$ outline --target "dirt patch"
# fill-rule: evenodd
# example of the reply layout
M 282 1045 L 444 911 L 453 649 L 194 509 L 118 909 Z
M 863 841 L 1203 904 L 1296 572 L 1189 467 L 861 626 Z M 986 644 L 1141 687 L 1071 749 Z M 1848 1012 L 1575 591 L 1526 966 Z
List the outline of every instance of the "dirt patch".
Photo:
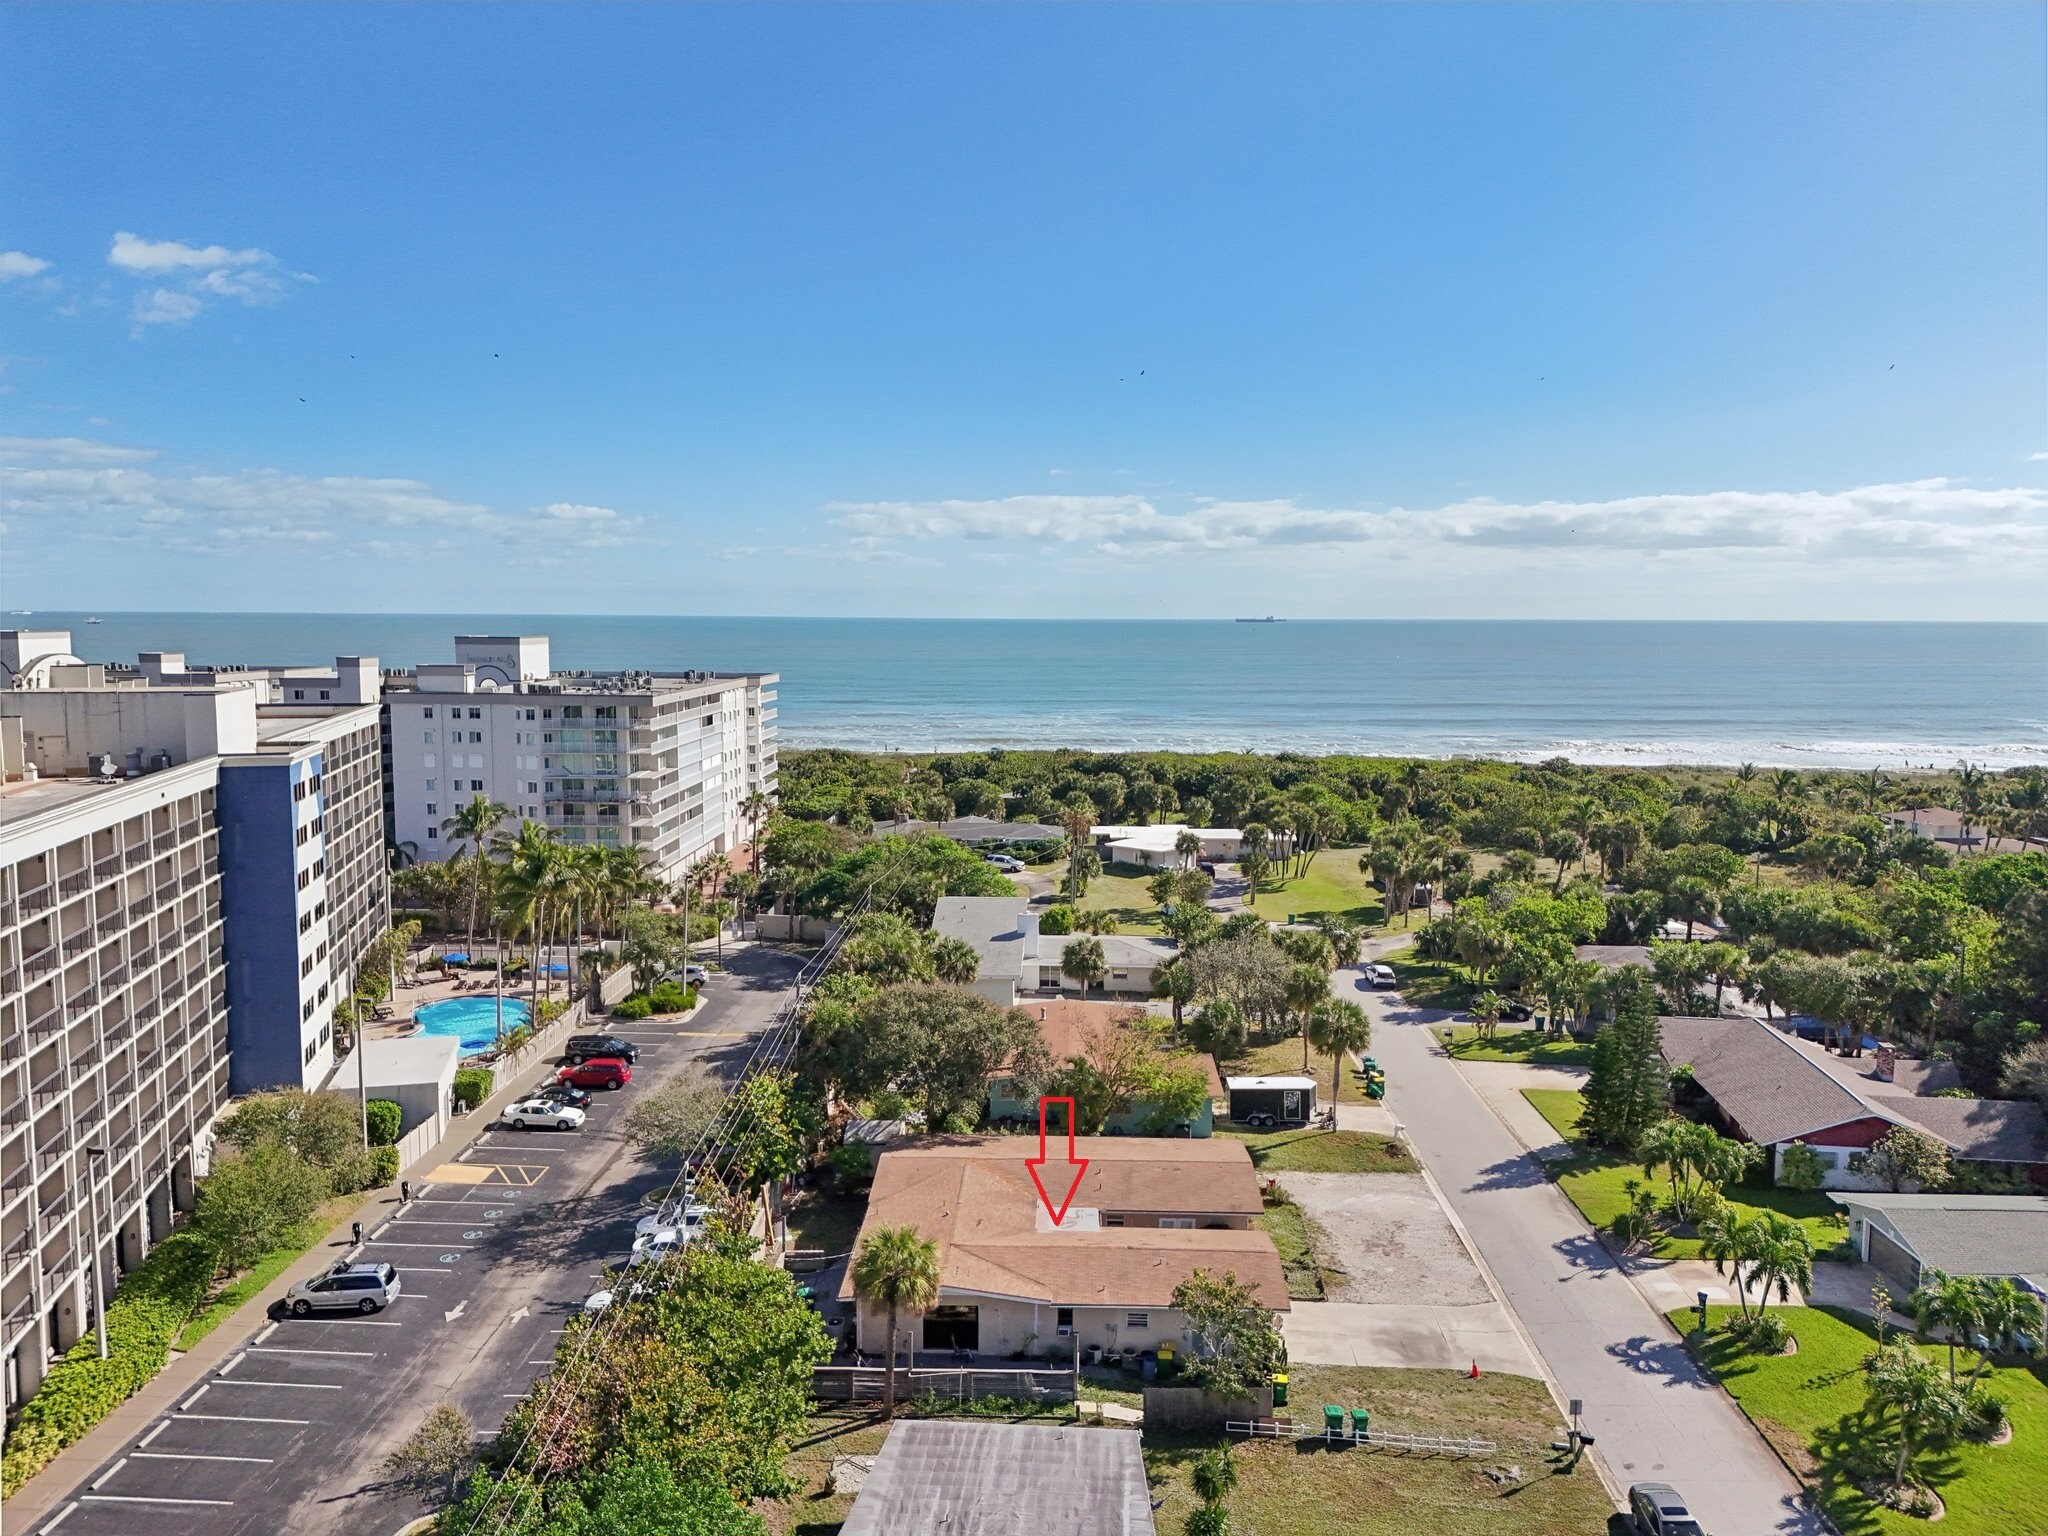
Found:
M 1278 1178 L 1309 1220 L 1329 1299 L 1337 1302 L 1474 1304 L 1493 1300 L 1490 1290 L 1422 1176 L 1407 1174 L 1285 1174 Z

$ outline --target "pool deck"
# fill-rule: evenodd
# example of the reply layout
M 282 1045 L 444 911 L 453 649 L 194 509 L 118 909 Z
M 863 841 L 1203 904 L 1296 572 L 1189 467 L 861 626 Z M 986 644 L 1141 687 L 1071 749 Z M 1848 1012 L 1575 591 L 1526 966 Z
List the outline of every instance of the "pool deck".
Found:
M 435 1003 L 457 998 L 489 998 L 493 994 L 466 988 L 457 992 L 454 982 L 488 979 L 489 972 L 457 972 L 455 976 L 443 979 L 436 968 L 420 970 L 421 981 L 410 983 L 401 975 L 397 996 L 391 1000 L 395 1017 L 373 1022 L 366 1031 L 370 1039 L 403 1038 L 414 1033 L 416 1028 L 412 1016 L 417 1009 Z M 567 996 L 567 978 L 555 978 L 542 985 L 541 997 L 561 999 Z M 530 984 L 507 985 L 505 997 L 530 1003 L 532 995 Z M 423 960 L 427 957 L 422 953 L 415 960 Z

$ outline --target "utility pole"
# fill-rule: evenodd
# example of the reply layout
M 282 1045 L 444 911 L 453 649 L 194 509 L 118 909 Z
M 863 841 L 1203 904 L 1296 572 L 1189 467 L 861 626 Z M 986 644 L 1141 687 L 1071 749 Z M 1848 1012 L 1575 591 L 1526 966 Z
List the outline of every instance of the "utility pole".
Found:
M 86 1148 L 88 1159 L 88 1181 L 89 1221 L 92 1245 L 90 1259 L 93 1281 L 98 1358 L 103 1362 L 109 1358 L 108 1326 L 106 1316 L 106 1288 L 103 1275 L 101 1235 L 97 1220 L 99 1205 L 97 1189 L 97 1173 L 107 1156 L 107 1148 L 95 1146 Z

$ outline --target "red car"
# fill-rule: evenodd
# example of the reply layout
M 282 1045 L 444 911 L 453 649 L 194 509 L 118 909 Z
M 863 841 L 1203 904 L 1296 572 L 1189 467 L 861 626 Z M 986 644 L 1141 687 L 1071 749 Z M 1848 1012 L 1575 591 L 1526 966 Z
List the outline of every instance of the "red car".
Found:
M 560 1068 L 556 1079 L 580 1088 L 617 1090 L 623 1088 L 632 1078 L 631 1066 L 619 1058 L 595 1058 L 581 1063 Z

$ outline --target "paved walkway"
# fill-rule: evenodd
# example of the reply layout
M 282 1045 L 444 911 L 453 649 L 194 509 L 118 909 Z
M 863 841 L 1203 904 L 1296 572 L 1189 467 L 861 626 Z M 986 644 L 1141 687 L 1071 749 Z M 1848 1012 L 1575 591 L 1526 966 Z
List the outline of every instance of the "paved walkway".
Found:
M 1337 989 L 1364 1002 L 1374 1020 L 1374 1053 L 1387 1068 L 1390 1104 L 1562 1394 L 1584 1400 L 1584 1422 L 1615 1484 L 1666 1480 L 1681 1489 L 1709 1531 L 1736 1536 L 1823 1536 L 1826 1526 L 1799 1502 L 1797 1485 L 1729 1398 L 1694 1366 L 1671 1327 L 1629 1280 L 1429 1033 L 1449 1017 L 1361 987 L 1355 972 L 1342 971 L 1332 981 Z
M 1527 1346 L 1498 1301 L 1462 1305 L 1294 1301 L 1282 1324 L 1291 1361 L 1309 1364 L 1466 1370 L 1476 1362 L 1482 1371 L 1536 1377 L 1541 1373 Z

